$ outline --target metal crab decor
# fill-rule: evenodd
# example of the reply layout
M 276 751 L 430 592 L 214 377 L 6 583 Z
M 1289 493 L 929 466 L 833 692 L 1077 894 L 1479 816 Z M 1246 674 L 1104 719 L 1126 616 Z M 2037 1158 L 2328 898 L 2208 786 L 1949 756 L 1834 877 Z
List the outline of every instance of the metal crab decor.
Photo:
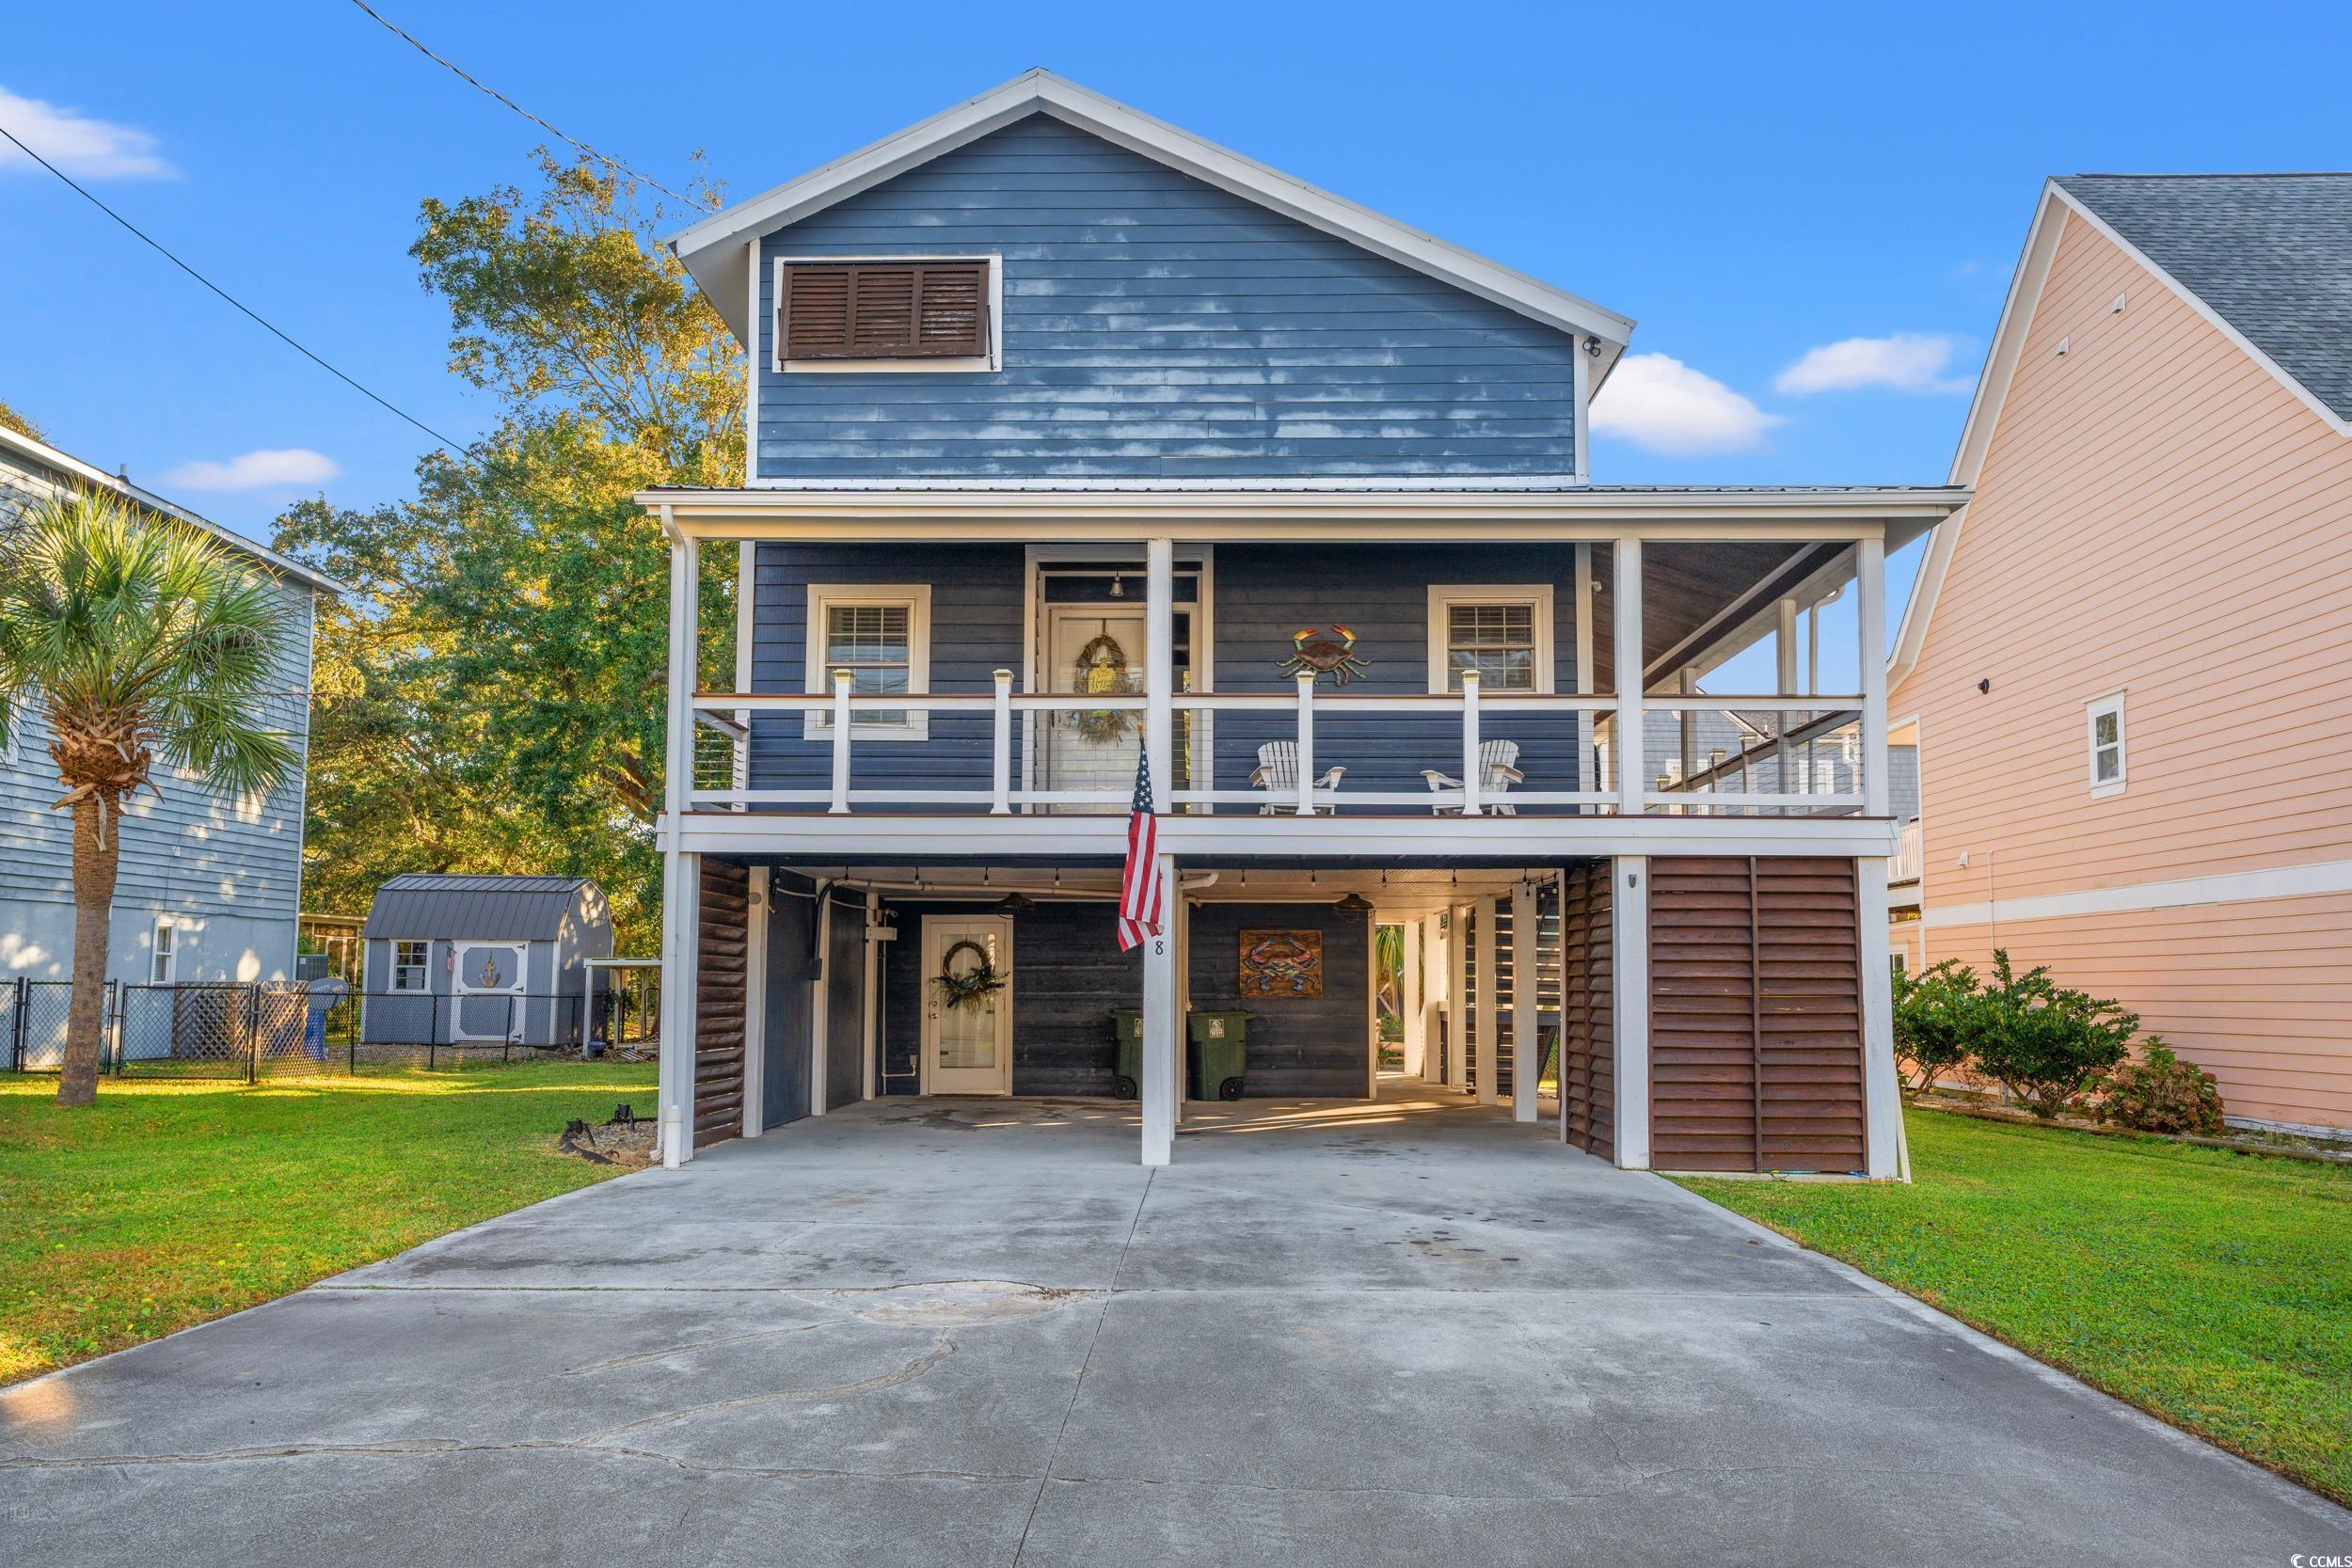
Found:
M 1369 673 L 1369 662 L 1351 654 L 1357 640 L 1355 634 L 1344 626 L 1333 622 L 1329 631 L 1341 641 L 1335 641 L 1320 635 L 1321 627 L 1308 626 L 1294 634 L 1295 654 L 1279 667 L 1292 676 L 1311 671 L 1318 675 L 1329 673 L 1340 686 Z

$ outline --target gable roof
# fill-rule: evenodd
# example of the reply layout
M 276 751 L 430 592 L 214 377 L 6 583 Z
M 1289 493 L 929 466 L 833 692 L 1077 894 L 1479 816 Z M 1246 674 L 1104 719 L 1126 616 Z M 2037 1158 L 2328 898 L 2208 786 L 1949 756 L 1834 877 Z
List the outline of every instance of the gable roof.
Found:
M 2058 177 L 2057 185 L 2161 271 L 2206 303 L 2282 371 L 2344 420 L 2352 420 L 2352 173 L 2251 175 L 2080 175 Z
M 0 425 L 0 465 L 14 460 L 45 468 L 68 480 L 117 494 L 148 511 L 173 518 L 212 537 L 281 577 L 291 578 L 319 592 L 341 594 L 348 592 L 343 585 L 307 564 L 264 546 L 181 506 L 34 438 Z
M 361 935 L 368 939 L 553 940 L 562 932 L 565 922 L 585 895 L 591 919 L 603 912 L 602 892 L 590 879 L 567 877 L 438 874 L 402 874 L 388 880 L 377 891 Z
M 2352 173 L 2226 175 L 2074 175 L 2046 181 L 1968 410 L 1947 482 L 1975 487 L 2063 231 L 2069 223 L 2082 222 L 2140 265 L 2261 366 L 2340 436 L 2352 436 Z M 1892 689 L 1915 668 L 1966 515 L 1964 509 L 1936 527 L 1899 626 L 1886 683 Z
M 1160 121 L 1040 68 L 754 198 L 732 205 L 671 236 L 670 245 L 739 340 L 752 337 L 748 249 L 757 239 L 1028 116 L 1041 113 L 1559 330 L 1596 337 L 1603 345 L 1592 383 L 1597 388 L 1630 338 L 1634 321 Z

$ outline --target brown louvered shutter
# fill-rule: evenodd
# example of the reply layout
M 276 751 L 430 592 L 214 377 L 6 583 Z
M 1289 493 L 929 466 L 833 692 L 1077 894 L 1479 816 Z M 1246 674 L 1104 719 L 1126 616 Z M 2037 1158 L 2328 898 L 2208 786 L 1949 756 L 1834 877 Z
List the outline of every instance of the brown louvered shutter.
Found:
M 989 339 L 986 261 L 911 263 L 798 263 L 787 266 L 780 311 L 787 360 L 923 357 L 977 357 L 987 354 Z

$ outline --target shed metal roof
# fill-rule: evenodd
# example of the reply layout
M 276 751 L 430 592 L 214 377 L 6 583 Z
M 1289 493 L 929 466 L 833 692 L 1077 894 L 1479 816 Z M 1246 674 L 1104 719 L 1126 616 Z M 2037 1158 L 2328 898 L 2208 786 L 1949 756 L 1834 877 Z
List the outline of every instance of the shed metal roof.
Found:
M 553 940 L 560 934 L 564 922 L 579 905 L 583 888 L 601 901 L 601 894 L 588 879 L 547 876 L 490 876 L 446 874 L 403 874 L 380 886 L 362 933 L 364 938 L 452 938 L 499 941 Z

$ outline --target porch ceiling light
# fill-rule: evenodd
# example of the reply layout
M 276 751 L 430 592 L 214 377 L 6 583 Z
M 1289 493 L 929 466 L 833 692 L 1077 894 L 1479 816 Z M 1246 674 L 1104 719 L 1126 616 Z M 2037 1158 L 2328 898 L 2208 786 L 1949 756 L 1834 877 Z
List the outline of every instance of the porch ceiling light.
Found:
M 1373 903 L 1359 893 L 1351 891 L 1335 903 L 1334 908 L 1337 911 L 1351 914 L 1370 912 L 1375 908 Z
M 993 908 L 996 911 L 1007 914 L 1014 914 L 1026 911 L 1037 907 L 1036 901 L 1019 891 L 1013 891 L 995 902 Z

